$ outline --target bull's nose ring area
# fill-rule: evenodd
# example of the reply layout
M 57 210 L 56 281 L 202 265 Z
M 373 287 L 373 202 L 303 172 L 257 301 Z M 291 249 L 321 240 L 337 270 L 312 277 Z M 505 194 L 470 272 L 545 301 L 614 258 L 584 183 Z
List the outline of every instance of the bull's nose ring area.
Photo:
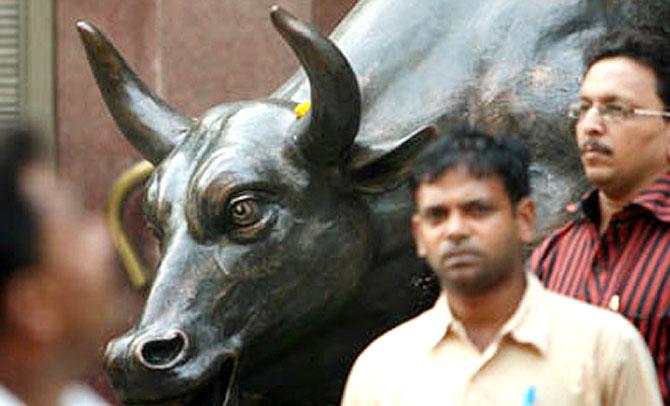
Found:
M 189 345 L 188 337 L 182 331 L 176 330 L 172 330 L 161 336 L 154 335 L 141 337 L 136 343 L 133 353 L 135 360 L 141 365 L 150 370 L 163 370 L 172 368 L 186 358 Z

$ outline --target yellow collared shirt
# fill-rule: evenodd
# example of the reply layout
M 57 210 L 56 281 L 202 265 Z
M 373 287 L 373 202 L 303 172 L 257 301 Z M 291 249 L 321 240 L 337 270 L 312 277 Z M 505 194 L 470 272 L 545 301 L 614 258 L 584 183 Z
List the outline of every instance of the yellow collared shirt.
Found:
M 433 308 L 389 331 L 377 339 L 359 356 L 348 378 L 342 402 L 342 406 L 375 405 L 444 405 L 569 406 L 662 405 L 653 365 L 647 347 L 636 329 L 620 315 L 545 290 L 534 275 L 526 273 L 527 287 L 519 306 L 484 352 L 480 352 L 469 340 L 462 324 L 451 316 L 445 294 L 440 296 Z

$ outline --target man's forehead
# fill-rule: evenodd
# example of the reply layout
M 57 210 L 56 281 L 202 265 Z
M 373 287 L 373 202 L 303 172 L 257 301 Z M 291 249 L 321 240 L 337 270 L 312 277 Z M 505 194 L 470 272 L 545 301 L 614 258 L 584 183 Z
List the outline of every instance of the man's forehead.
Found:
M 472 170 L 464 166 L 460 165 L 446 170 L 433 179 L 425 179 L 421 181 L 417 190 L 417 197 L 419 202 L 443 198 L 456 198 L 463 201 L 506 197 L 507 194 L 503 180 L 501 176 L 495 173 L 483 173 Z
M 646 91 L 652 94 L 656 94 L 657 79 L 655 73 L 651 67 L 632 58 L 620 56 L 604 58 L 596 62 L 589 68 L 585 74 L 580 87 L 580 94 L 583 96 L 596 96 L 600 98 L 605 98 L 614 99 L 623 97 L 633 99 L 642 91 Z
M 440 185 L 438 184 L 448 182 L 461 183 L 490 183 L 503 182 L 502 176 L 493 170 L 475 167 L 471 165 L 459 164 L 445 169 L 435 176 L 430 178 L 428 176 L 421 179 L 420 185 L 431 186 Z

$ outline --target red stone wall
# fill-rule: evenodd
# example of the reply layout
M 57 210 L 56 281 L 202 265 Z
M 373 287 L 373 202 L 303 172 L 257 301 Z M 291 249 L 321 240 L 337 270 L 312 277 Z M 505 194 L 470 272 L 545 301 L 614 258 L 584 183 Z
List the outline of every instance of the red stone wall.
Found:
M 312 6 L 312 22 L 323 32 L 331 32 L 335 27 L 347 13 L 357 2 L 356 0 L 314 0 Z

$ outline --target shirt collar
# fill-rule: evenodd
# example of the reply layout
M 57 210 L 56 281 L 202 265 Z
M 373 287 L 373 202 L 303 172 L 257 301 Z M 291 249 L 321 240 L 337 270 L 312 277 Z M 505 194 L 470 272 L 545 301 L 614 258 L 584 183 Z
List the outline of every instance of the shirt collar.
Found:
M 666 223 L 670 223 L 670 172 L 666 172 L 663 176 L 659 178 L 647 188 L 643 189 L 633 201 L 632 203 L 640 206 L 651 212 L 658 220 Z
M 655 216 L 658 220 L 666 223 L 670 223 L 670 171 L 666 173 L 649 186 L 640 191 L 637 195 L 626 208 L 636 207 L 641 208 Z M 578 205 L 571 204 L 566 207 L 566 211 L 573 213 L 579 210 L 590 220 L 595 223 L 599 223 L 600 214 L 599 212 L 598 189 L 593 189 L 582 196 Z
M 534 274 L 525 271 L 526 288 L 523 296 L 515 312 L 502 327 L 498 335 L 498 340 L 507 335 L 517 342 L 531 345 L 543 354 L 547 352 L 549 327 L 546 315 L 543 315 L 541 296 L 544 289 L 541 283 Z M 429 338 L 434 349 L 454 327 L 457 322 L 449 310 L 446 293 L 442 292 L 431 310 L 431 322 L 435 326 L 445 326 L 440 328 L 436 328 L 434 336 Z
M 454 319 L 449 307 L 447 300 L 446 293 L 442 291 L 429 313 L 430 320 L 429 321 L 431 328 L 429 332 L 431 336 L 426 338 L 429 342 L 432 348 L 436 347 L 447 334 L 453 326 Z
M 535 274 L 526 271 L 526 290 L 517 310 L 509 320 L 505 323 L 501 329 L 501 337 L 508 335 L 517 342 L 531 345 L 544 355 L 548 349 L 549 335 L 549 326 L 547 314 L 545 313 L 541 298 L 544 288 Z

